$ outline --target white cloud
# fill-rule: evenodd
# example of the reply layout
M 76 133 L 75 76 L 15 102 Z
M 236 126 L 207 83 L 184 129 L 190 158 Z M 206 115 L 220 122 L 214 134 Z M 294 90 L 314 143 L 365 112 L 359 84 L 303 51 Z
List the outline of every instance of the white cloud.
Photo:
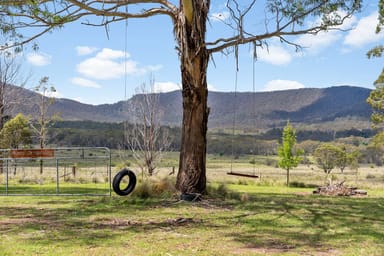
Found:
M 82 87 L 97 88 L 101 88 L 101 85 L 95 82 L 88 79 L 83 78 L 79 77 L 75 77 L 71 79 L 71 83 Z
M 58 98 L 62 98 L 63 96 L 63 94 L 56 90 L 56 91 L 51 93 L 51 97 Z
M 107 48 L 103 48 L 100 52 L 97 53 L 96 58 L 105 59 L 117 59 L 126 57 L 128 58 L 130 57 L 129 53 L 124 52 L 124 51 L 115 50 Z
M 336 31 L 333 30 L 325 32 L 320 32 L 316 35 L 306 34 L 299 37 L 295 42 L 297 44 L 305 48 L 307 48 L 306 50 L 312 53 L 316 53 L 325 48 L 329 46 L 333 43 L 341 38 L 341 35 L 339 31 Z
M 354 29 L 350 31 L 346 37 L 345 36 L 344 44 L 355 47 L 359 47 L 366 44 L 375 42 L 379 41 L 384 38 L 384 33 L 376 34 L 375 32 L 376 26 L 378 22 L 378 16 L 377 12 L 375 12 L 370 15 L 359 20 L 359 21 Z
M 218 90 L 214 85 L 210 84 L 208 84 L 208 90 L 211 91 L 218 91 Z
M 223 21 L 227 20 L 230 16 L 230 13 L 228 11 L 225 11 L 221 12 L 213 13 L 210 15 L 210 19 L 213 21 Z
M 142 75 L 148 72 L 160 69 L 162 67 L 159 65 L 155 65 L 144 67 L 139 67 L 138 63 L 128 58 L 130 57 L 129 53 L 126 53 L 123 51 L 114 50 L 112 49 L 105 48 L 100 51 L 93 57 L 87 59 L 77 65 L 77 71 L 84 76 L 88 78 L 95 79 L 103 80 L 116 79 L 121 77 L 125 75 Z
M 53 58 L 49 55 L 44 53 L 39 53 L 33 52 L 35 53 L 29 53 L 27 56 L 27 61 L 33 65 L 36 66 L 45 66 L 51 63 L 51 58 Z
M 154 90 L 156 93 L 163 92 L 168 92 L 172 91 L 179 90 L 181 89 L 181 85 L 173 82 L 155 82 L 154 86 Z
M 182 85 L 174 82 L 155 82 L 154 87 L 154 92 L 158 93 L 163 92 L 161 93 L 168 92 L 177 90 L 181 90 L 182 89 Z M 208 84 L 208 90 L 211 91 L 218 91 L 212 84 Z
M 291 62 L 292 58 L 292 57 L 289 52 L 282 47 L 277 45 L 270 45 L 269 47 L 265 47 L 260 50 L 258 50 L 257 55 L 258 53 L 258 58 L 262 61 L 275 65 L 282 65 Z
M 307 48 L 306 51 L 315 54 L 321 51 L 321 50 L 330 46 L 334 43 L 342 38 L 344 32 L 341 30 L 348 30 L 352 28 L 356 22 L 356 17 L 350 17 L 352 18 L 345 19 L 342 25 L 333 28 L 327 31 L 321 31 L 315 35 L 311 34 L 306 34 L 299 36 L 295 43 L 305 48 Z M 321 19 L 318 19 L 308 26 L 313 26 L 321 23 Z M 346 12 L 337 12 L 340 17 L 346 16 Z
M 280 90 L 297 89 L 304 88 L 305 86 L 299 82 L 290 80 L 271 80 L 266 84 L 262 90 L 263 91 L 275 91 Z
M 82 56 L 91 54 L 98 50 L 99 49 L 95 47 L 81 46 L 77 46 L 76 49 L 77 55 Z
M 59 98 L 63 95 L 60 93 L 59 93 L 56 89 L 52 91 L 48 90 L 46 92 L 38 91 L 34 91 L 37 93 L 41 95 L 43 95 L 47 97 L 55 98 Z

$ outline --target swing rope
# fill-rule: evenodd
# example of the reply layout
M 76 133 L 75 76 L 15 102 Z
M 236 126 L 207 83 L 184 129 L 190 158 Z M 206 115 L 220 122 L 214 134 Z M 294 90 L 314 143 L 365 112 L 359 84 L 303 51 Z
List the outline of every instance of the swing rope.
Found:
M 235 172 L 233 171 L 234 159 L 234 141 L 236 133 L 237 106 L 237 101 L 238 79 L 238 75 L 239 71 L 238 64 L 238 53 L 235 48 L 236 62 L 236 66 L 234 86 L 235 87 L 233 105 L 233 121 L 232 128 L 231 151 L 231 155 L 230 172 L 226 173 L 229 175 L 239 176 L 253 178 L 258 178 L 258 177 L 255 173 L 256 171 L 256 167 L 255 158 L 254 156 L 253 163 L 253 174 L 248 174 Z M 253 86 L 252 96 L 253 104 L 252 103 L 253 110 L 253 114 L 254 126 L 255 128 L 256 120 L 256 115 L 255 92 L 255 72 L 256 52 L 256 48 L 254 48 L 254 51 L 252 67 L 252 88 Z M 256 136 L 254 136 L 253 151 L 253 155 L 255 155 Z
M 234 153 L 234 141 L 236 126 L 237 102 L 237 95 L 238 77 L 238 68 L 236 65 L 235 78 L 235 82 L 234 80 L 235 87 L 233 105 L 233 122 L 232 127 L 231 146 L 231 157 L 230 172 L 232 175 L 233 171 Z
M 128 18 L 125 19 L 124 36 L 124 103 L 126 111 L 128 111 L 127 92 L 127 72 L 128 66 L 127 68 L 128 50 Z M 124 123 L 123 141 L 124 147 L 123 147 L 125 151 L 128 141 L 128 118 L 127 118 Z M 126 13 L 128 13 L 128 5 L 126 5 L 125 8 Z
M 252 62 L 252 93 L 253 115 L 253 127 L 256 127 L 256 90 L 255 86 L 256 82 L 255 73 L 255 66 L 257 58 L 256 51 L 256 45 L 254 45 L 254 48 Z M 255 157 L 256 153 L 256 144 L 257 142 L 255 134 L 253 137 L 254 141 L 253 139 L 253 175 L 257 176 L 256 175 L 255 173 L 256 171 L 256 161 Z

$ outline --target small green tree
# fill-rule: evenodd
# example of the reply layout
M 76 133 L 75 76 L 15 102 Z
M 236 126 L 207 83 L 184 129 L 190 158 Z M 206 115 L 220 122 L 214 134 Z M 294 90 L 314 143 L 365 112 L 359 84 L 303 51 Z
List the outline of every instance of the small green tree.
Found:
M 32 141 L 31 136 L 31 131 L 28 124 L 28 119 L 24 115 L 18 114 L 13 118 L 6 123 L 3 128 L 0 132 L 0 143 L 3 148 L 11 148 L 16 149 L 22 146 L 26 146 L 30 145 Z
M 321 143 L 316 149 L 314 153 L 315 158 L 318 165 L 327 175 L 331 173 L 331 172 L 335 167 L 340 165 L 341 161 L 340 159 L 343 159 L 344 154 L 343 150 L 339 147 L 333 144 L 329 143 Z
M 336 166 L 340 169 L 341 173 L 343 173 L 345 168 L 348 166 L 350 160 L 349 157 L 349 153 L 347 153 L 347 149 L 346 149 L 345 145 L 343 145 L 339 147 L 340 150 L 337 161 L 336 162 Z
M 290 170 L 295 167 L 297 167 L 301 160 L 302 160 L 301 155 L 302 157 L 303 151 L 301 150 L 294 150 L 294 147 L 296 143 L 296 133 L 295 131 L 290 124 L 289 120 L 283 130 L 282 137 L 282 142 L 280 146 L 279 144 L 278 151 L 278 155 L 280 158 L 278 163 L 279 167 L 285 169 L 287 172 L 287 186 L 289 186 L 289 182 Z

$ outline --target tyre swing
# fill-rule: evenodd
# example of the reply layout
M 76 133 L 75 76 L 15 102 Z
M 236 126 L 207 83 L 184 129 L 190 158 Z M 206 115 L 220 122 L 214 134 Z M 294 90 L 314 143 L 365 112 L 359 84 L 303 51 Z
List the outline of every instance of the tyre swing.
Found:
M 134 172 L 128 169 L 125 168 L 123 169 L 117 173 L 113 179 L 112 185 L 115 193 L 121 196 L 126 196 L 130 194 L 134 189 L 136 185 L 136 176 Z M 129 181 L 126 187 L 125 188 L 121 188 L 121 183 L 126 176 L 130 177 L 129 178 Z
M 136 176 L 134 172 L 128 169 L 124 168 L 115 175 L 112 182 L 112 186 L 115 193 L 121 196 L 126 196 L 130 194 L 134 189 L 137 181 Z M 124 44 L 125 52 L 125 59 L 127 59 L 127 37 L 128 25 L 128 21 L 126 18 L 125 31 L 125 46 Z M 127 72 L 127 61 L 125 61 L 125 74 L 124 91 L 125 89 L 124 96 L 124 100 L 126 100 L 127 99 L 126 94 L 127 80 L 126 76 Z M 124 188 L 121 187 L 121 183 L 126 176 L 128 176 L 129 180 L 129 181 L 126 187 Z M 128 14 L 128 7 L 126 7 L 126 11 Z M 126 130 L 126 127 L 123 129 Z

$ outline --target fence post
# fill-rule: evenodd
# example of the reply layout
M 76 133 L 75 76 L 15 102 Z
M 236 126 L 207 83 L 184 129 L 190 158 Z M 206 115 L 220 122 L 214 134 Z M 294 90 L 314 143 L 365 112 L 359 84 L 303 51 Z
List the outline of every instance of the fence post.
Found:
M 58 164 L 59 160 L 57 158 L 56 161 L 56 194 L 59 194 L 60 190 L 59 192 L 59 162 Z
M 9 167 L 8 169 L 9 163 L 8 164 L 9 160 L 7 158 L 6 163 L 6 195 L 8 195 L 8 190 L 9 180 L 8 173 L 9 171 L 8 172 Z

